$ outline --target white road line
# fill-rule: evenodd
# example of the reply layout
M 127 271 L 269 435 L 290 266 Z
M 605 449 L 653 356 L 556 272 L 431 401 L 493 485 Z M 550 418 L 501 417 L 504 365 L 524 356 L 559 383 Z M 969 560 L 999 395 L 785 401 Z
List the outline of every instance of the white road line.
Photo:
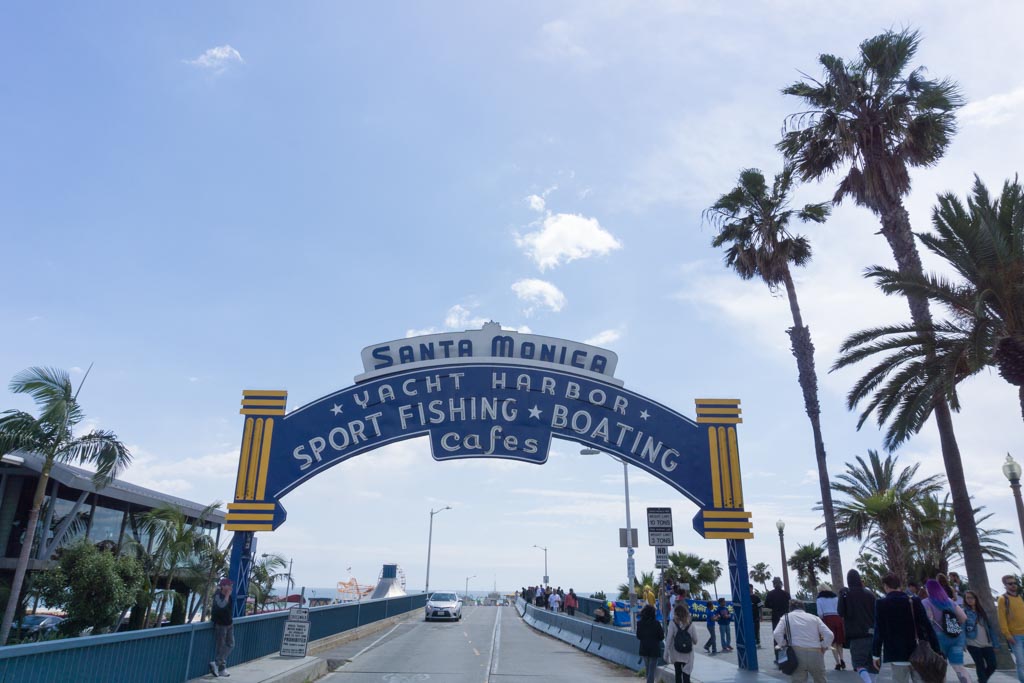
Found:
M 500 627 L 502 611 L 502 607 L 497 607 L 495 623 L 492 635 L 492 645 L 486 675 L 483 683 L 489 683 L 491 674 L 495 674 L 499 663 L 500 647 Z
M 376 645 L 383 640 L 395 630 L 403 624 L 397 624 L 390 630 L 368 646 L 348 659 L 351 661 L 353 661 L 360 656 L 372 648 Z

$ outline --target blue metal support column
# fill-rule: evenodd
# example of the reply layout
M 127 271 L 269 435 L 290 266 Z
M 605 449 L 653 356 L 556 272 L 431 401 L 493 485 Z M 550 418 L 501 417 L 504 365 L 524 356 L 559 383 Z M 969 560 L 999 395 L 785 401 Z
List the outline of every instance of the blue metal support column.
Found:
M 727 539 L 728 563 L 731 593 L 735 611 L 736 635 L 736 650 L 739 668 L 754 671 L 758 669 L 756 642 L 754 631 L 755 626 L 752 613 L 745 544 L 743 540 L 735 539 Z
M 232 594 L 233 615 L 235 618 L 245 616 L 246 610 L 246 600 L 248 596 L 248 587 L 255 548 L 255 532 L 247 531 L 236 531 L 233 538 L 229 574 L 229 578 L 233 581 Z

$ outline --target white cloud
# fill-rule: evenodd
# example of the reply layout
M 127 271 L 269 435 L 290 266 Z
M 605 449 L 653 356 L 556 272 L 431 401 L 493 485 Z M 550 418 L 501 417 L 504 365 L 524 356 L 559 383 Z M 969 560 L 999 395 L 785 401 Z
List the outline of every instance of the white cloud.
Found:
M 471 310 L 461 305 L 457 304 L 449 309 L 445 319 L 445 324 L 448 329 L 474 329 L 482 327 L 489 319 L 477 316 L 473 316 Z
M 992 95 L 983 99 L 969 103 L 961 109 L 959 117 L 965 125 L 976 125 L 986 127 L 996 126 L 1018 118 L 1021 112 L 1021 108 L 1024 103 L 1024 85 L 1008 92 Z
M 543 212 L 546 206 L 545 198 L 535 194 L 531 194 L 525 199 L 532 211 Z
M 244 60 L 238 51 L 229 45 L 214 47 L 207 50 L 197 58 L 192 60 L 184 60 L 188 64 L 209 71 L 215 74 L 223 73 L 227 68 L 233 64 L 244 64 Z
M 539 41 L 534 53 L 543 59 L 551 61 L 559 61 L 570 60 L 583 65 L 596 65 L 600 62 L 593 58 L 590 52 L 581 43 L 578 25 L 574 25 L 564 19 L 556 19 L 542 25 L 539 31 Z
M 590 218 L 575 214 L 557 213 L 546 216 L 542 222 L 540 230 L 516 237 L 516 242 L 539 267 L 542 271 L 574 260 L 603 255 L 621 248 L 622 244 L 610 233 L 601 226 L 596 218 Z
M 622 335 L 621 329 L 607 329 L 609 330 L 604 330 L 585 340 L 585 343 L 590 345 L 601 346 L 614 343 L 620 339 Z
M 538 279 L 524 279 L 513 283 L 512 288 L 520 300 L 531 304 L 525 311 L 525 315 L 531 315 L 537 306 L 542 306 L 556 312 L 562 311 L 567 302 L 565 295 L 554 284 Z

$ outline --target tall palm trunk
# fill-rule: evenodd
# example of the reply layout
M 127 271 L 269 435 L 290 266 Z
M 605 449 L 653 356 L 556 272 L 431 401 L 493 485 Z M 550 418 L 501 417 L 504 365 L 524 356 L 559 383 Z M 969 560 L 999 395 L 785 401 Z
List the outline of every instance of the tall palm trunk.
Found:
M 795 287 L 789 270 L 787 266 L 784 270 L 784 281 L 791 310 L 794 326 L 787 330 L 791 340 L 791 346 L 798 368 L 799 383 L 802 389 L 806 412 L 811 424 L 817 465 L 822 507 L 824 511 L 824 517 L 829 563 L 832 585 L 837 591 L 844 586 L 844 580 L 831 493 L 831 486 L 828 471 L 820 421 L 820 406 L 818 398 L 818 386 L 814 362 L 814 348 L 808 327 L 803 324 Z
M 53 458 L 49 456 L 44 463 L 33 499 L 14 577 L 11 587 L 10 594 L 0 627 L 0 645 L 6 645 L 20 599 L 20 595 L 27 572 L 41 507 L 53 462 Z
M 960 452 L 956 439 L 950 409 L 944 398 L 938 398 L 934 406 L 934 412 L 944 464 L 952 498 L 952 505 L 962 545 L 965 566 L 969 580 L 979 597 L 984 601 L 986 610 L 994 609 L 992 594 L 964 474 Z M 901 275 L 923 278 L 923 268 L 913 235 L 908 214 L 902 204 L 896 204 L 881 213 L 882 231 L 889 244 Z M 925 296 L 916 294 L 907 296 L 909 306 L 913 321 L 919 328 L 931 325 L 929 302 Z

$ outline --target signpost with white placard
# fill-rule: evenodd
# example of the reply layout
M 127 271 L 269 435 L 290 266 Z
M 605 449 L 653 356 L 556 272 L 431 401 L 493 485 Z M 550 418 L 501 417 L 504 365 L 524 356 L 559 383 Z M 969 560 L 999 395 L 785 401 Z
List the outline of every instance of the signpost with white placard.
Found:
M 668 568 L 670 565 L 668 555 L 668 548 L 663 546 L 657 546 L 655 549 L 655 567 L 663 569 Z
M 280 657 L 297 657 L 302 658 L 307 656 L 310 624 L 309 620 L 309 608 L 290 608 L 288 617 L 285 622 L 280 651 Z

